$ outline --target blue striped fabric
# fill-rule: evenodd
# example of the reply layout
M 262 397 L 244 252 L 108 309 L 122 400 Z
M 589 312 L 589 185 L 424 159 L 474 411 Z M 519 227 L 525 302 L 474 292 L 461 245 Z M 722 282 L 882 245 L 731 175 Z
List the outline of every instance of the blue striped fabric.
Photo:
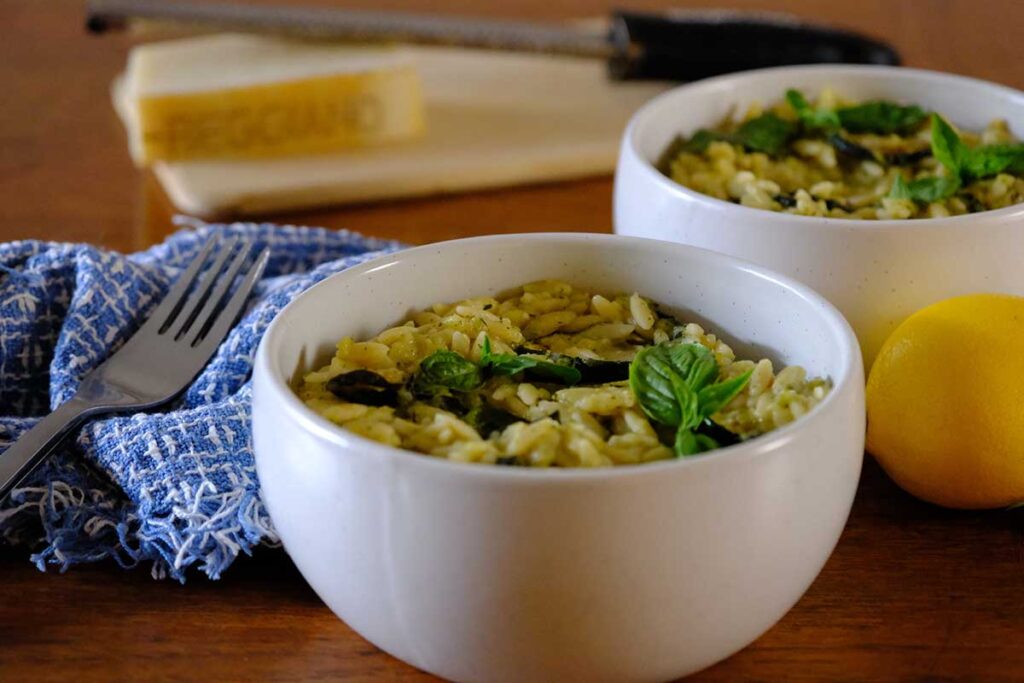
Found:
M 335 272 L 401 246 L 397 243 L 367 238 L 350 232 L 261 224 L 208 225 L 196 222 L 150 250 L 126 256 L 85 245 L 28 241 L 0 244 L 0 452 L 40 417 L 73 394 L 81 377 L 115 350 L 140 324 L 212 232 L 242 236 L 273 251 L 263 281 L 258 285 L 252 306 L 184 396 L 166 412 L 112 417 L 92 422 L 0 505 L 0 540 L 29 548 L 39 569 L 111 558 L 126 567 L 149 563 L 155 576 L 183 580 L 192 565 L 216 579 L 240 553 L 249 553 L 256 544 L 277 542 L 259 494 L 250 443 L 250 370 L 259 339 L 274 315 L 300 292 Z

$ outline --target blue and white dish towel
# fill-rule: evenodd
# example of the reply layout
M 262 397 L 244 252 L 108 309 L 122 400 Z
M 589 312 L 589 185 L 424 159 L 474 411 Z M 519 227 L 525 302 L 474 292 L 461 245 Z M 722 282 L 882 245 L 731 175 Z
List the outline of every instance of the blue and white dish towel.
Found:
M 275 314 L 302 291 L 335 272 L 400 247 L 398 243 L 366 238 L 350 232 L 256 224 L 209 225 L 194 222 L 159 246 L 127 256 L 86 245 L 28 241 L 0 244 L 0 452 L 46 413 L 72 396 L 82 376 L 103 360 L 137 329 L 211 233 L 244 237 L 273 251 L 263 280 L 257 287 L 249 310 L 184 396 L 165 412 L 110 417 L 93 421 L 0 505 L 0 541 L 27 547 L 39 568 L 113 559 L 125 567 L 151 563 L 154 576 L 183 579 L 192 565 L 216 579 L 240 553 L 249 553 L 257 544 L 277 541 L 259 494 L 250 439 L 250 371 L 259 340 Z

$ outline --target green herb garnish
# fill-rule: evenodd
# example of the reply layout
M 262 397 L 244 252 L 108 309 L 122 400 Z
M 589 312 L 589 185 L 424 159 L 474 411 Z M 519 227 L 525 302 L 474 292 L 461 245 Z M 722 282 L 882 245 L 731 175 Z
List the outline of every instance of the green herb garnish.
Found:
M 1024 143 L 1017 143 L 1013 144 L 999 144 L 985 145 L 968 150 L 962 171 L 974 178 L 984 178 L 994 176 L 1005 171 L 1019 175 L 1024 173 Z
M 752 371 L 748 371 L 731 379 L 702 387 L 697 394 L 701 418 L 708 418 L 722 409 L 739 394 L 749 381 Z
M 733 141 L 751 150 L 763 152 L 770 155 L 778 154 L 795 134 L 798 127 L 792 122 L 782 119 L 771 113 L 765 113 L 755 118 L 744 122 L 731 137 Z
M 718 444 L 714 437 L 700 431 L 712 415 L 720 410 L 740 392 L 749 381 L 752 370 L 725 382 L 712 383 L 720 371 L 711 352 L 699 344 L 680 342 L 665 342 L 639 351 L 630 366 L 629 381 L 631 389 L 645 414 L 656 422 L 676 429 L 673 447 L 678 458 L 716 448 Z
M 830 130 L 839 128 L 841 124 L 838 114 L 833 110 L 812 107 L 801 92 L 795 89 L 788 89 L 785 95 L 787 101 L 796 113 L 804 127 L 810 130 Z
M 581 374 L 579 370 L 571 366 L 547 361 L 529 356 L 523 356 L 512 354 L 494 354 L 488 337 L 485 336 L 482 345 L 480 367 L 496 375 L 504 375 L 508 376 L 523 372 L 541 380 L 552 381 L 568 385 L 573 385 L 581 381 Z
M 1024 143 L 982 145 L 972 148 L 967 146 L 953 128 L 942 117 L 932 114 L 932 148 L 934 156 L 950 171 L 958 176 L 965 185 L 974 180 L 993 176 L 1005 171 L 1016 173 L 1024 173 Z
M 480 364 L 475 364 L 454 351 L 441 349 L 422 360 L 411 385 L 412 391 L 419 396 L 439 397 L 450 396 L 452 392 L 469 392 L 480 387 L 490 375 L 503 375 L 508 376 L 523 372 L 530 376 L 541 380 L 570 385 L 578 383 L 582 377 L 580 371 L 570 365 L 550 362 L 536 358 L 511 354 L 496 354 L 492 352 L 489 338 L 484 336 Z
M 720 444 L 713 438 L 706 434 L 694 432 L 692 429 L 678 429 L 673 446 L 678 458 L 700 453 L 719 448 Z
M 835 112 L 844 129 L 854 133 L 871 133 L 886 134 L 904 132 L 917 126 L 927 115 L 925 111 L 916 105 L 904 106 L 891 102 L 878 100 L 847 107 L 839 108 Z
M 483 383 L 483 376 L 477 366 L 457 353 L 449 350 L 437 350 L 421 362 L 413 384 L 414 393 L 422 395 L 435 395 L 449 391 L 467 392 L 477 388 Z
M 947 175 L 921 178 L 906 182 L 900 177 L 896 179 L 890 192 L 890 197 L 911 199 L 924 202 L 933 202 L 950 197 L 963 186 L 975 180 L 993 176 L 1005 171 L 1024 173 L 1024 143 L 983 145 L 972 148 L 967 146 L 952 126 L 936 113 L 931 115 L 931 143 L 932 155 L 947 169 Z
M 931 118 L 931 146 L 934 157 L 949 171 L 953 174 L 959 176 L 969 150 L 954 129 L 939 115 L 933 114 Z
M 750 150 L 762 152 L 772 155 L 779 154 L 796 132 L 796 124 L 786 121 L 771 113 L 765 113 L 760 116 L 745 122 L 732 134 L 721 133 L 705 129 L 699 129 L 688 139 L 676 137 L 659 160 L 658 165 L 663 172 L 669 173 L 672 159 L 682 153 L 701 154 L 705 152 L 710 144 L 715 141 L 724 141 L 743 146 Z
M 897 175 L 888 197 L 899 199 L 908 199 L 928 203 L 935 202 L 953 195 L 960 188 L 960 182 L 957 177 L 933 176 L 916 179 L 906 182 L 901 175 Z

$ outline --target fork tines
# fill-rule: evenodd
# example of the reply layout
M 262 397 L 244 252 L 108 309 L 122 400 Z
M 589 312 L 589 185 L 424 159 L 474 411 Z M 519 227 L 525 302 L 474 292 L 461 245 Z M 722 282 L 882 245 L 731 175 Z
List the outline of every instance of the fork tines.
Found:
M 171 335 L 174 341 L 185 340 L 191 346 L 197 346 L 207 339 L 219 342 L 223 335 L 239 316 L 249 294 L 262 273 L 268 256 L 268 249 L 264 248 L 253 258 L 253 246 L 251 242 L 236 237 L 219 246 L 217 236 L 211 235 L 198 254 L 178 279 L 145 326 L 156 325 L 158 335 Z M 211 334 L 215 328 L 224 330 L 218 334 Z

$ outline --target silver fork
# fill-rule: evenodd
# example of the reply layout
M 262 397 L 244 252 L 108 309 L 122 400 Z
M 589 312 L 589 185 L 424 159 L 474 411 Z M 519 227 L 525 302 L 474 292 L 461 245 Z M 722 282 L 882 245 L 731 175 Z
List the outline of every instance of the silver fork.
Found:
M 181 394 L 206 364 L 243 311 L 247 299 L 265 266 L 269 253 L 266 248 L 246 266 L 252 251 L 251 244 L 235 239 L 215 250 L 216 239 L 211 237 L 144 324 L 118 351 L 84 377 L 77 392 L 0 454 L 0 501 L 54 450 L 61 442 L 87 420 L 103 414 L 152 409 L 165 404 Z M 232 290 L 234 283 L 241 274 L 243 280 Z

